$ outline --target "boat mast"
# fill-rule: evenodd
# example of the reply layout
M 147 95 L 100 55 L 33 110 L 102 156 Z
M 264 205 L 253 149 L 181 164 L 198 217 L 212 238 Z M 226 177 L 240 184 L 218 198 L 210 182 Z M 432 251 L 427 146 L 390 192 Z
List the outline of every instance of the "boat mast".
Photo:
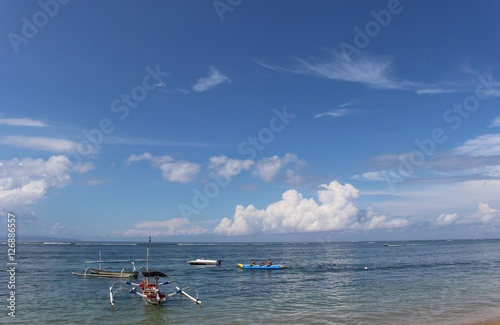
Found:
M 151 235 L 149 235 L 148 243 L 147 252 L 146 270 L 148 273 L 149 271 L 149 249 L 151 241 Z

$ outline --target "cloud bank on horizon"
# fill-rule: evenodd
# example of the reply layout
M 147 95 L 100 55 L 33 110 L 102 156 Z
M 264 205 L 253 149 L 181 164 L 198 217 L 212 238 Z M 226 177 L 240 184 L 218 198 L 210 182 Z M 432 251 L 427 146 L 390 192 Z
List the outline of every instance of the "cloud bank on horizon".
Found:
M 342 184 L 337 181 L 333 181 L 328 184 L 320 184 L 317 194 L 317 200 L 313 198 L 306 198 L 294 188 L 284 192 L 281 200 L 267 205 L 265 209 L 258 209 L 253 205 L 243 206 L 238 204 L 231 218 L 226 217 L 221 219 L 218 225 L 212 230 L 205 227 L 191 226 L 187 219 L 177 218 L 160 221 L 147 221 L 136 224 L 134 228 L 126 230 L 119 230 L 114 234 L 129 237 L 144 236 L 151 234 L 158 236 L 166 236 L 212 234 L 227 236 L 258 235 L 265 234 L 273 235 L 278 234 L 309 233 L 331 231 L 363 231 L 379 229 L 402 229 L 412 225 L 411 216 L 388 216 L 380 213 L 371 205 L 365 210 L 359 209 L 354 202 L 360 197 L 360 191 L 350 184 Z M 491 207 L 486 203 L 480 202 L 475 213 L 463 217 L 456 213 L 443 213 L 428 222 L 428 227 L 443 227 L 455 225 L 476 226 L 495 226 L 500 225 L 500 210 Z

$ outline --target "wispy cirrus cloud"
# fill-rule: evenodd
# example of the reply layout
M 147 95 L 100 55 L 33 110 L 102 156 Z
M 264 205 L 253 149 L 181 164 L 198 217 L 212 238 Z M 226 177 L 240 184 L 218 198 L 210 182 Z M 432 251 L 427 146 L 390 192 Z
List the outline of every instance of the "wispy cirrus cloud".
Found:
M 314 115 L 314 118 L 325 117 L 332 117 L 334 118 L 338 117 L 354 115 L 358 115 L 369 111 L 366 109 L 355 108 L 355 107 L 359 107 L 360 101 L 355 99 L 352 100 L 347 102 L 340 105 L 336 108 L 328 110 L 324 112 Z
M 332 59 L 322 62 L 313 62 L 295 58 L 296 63 L 293 72 L 300 74 L 317 76 L 318 77 L 334 80 L 361 83 L 369 86 L 375 88 L 396 89 L 401 87 L 401 82 L 395 81 L 392 75 L 392 63 L 390 59 L 386 57 L 375 57 L 361 56 L 353 60 L 347 57 L 336 55 Z
M 125 137 L 107 136 L 103 141 L 104 144 L 121 145 L 147 146 L 158 147 L 164 146 L 166 147 L 170 146 L 175 147 L 183 147 L 181 146 L 190 147 L 207 147 L 216 146 L 216 144 L 212 144 L 196 142 L 186 142 L 174 140 L 161 140 L 151 139 L 136 137 Z
M 259 62 L 260 65 L 278 72 L 285 72 L 305 75 L 309 75 L 332 80 L 360 83 L 373 88 L 392 89 L 398 89 L 413 83 L 402 81 L 397 81 L 392 74 L 392 60 L 388 57 L 376 57 L 365 55 L 360 55 L 353 59 L 346 55 L 340 55 L 334 54 L 325 60 L 308 60 L 292 57 L 293 62 L 290 67 L 285 67 Z
M 353 100 L 345 103 L 341 105 L 337 108 L 328 110 L 324 112 L 317 114 L 314 116 L 315 118 L 324 117 L 331 117 L 335 118 L 340 117 L 352 115 L 356 115 L 368 111 L 364 109 L 352 108 L 350 107 L 354 105 L 355 105 L 357 101 Z
M 137 223 L 132 229 L 121 230 L 117 230 L 113 233 L 118 236 L 133 237 L 140 236 L 138 237 L 151 236 L 170 236 L 193 235 L 199 235 L 209 233 L 209 230 L 203 227 L 191 224 L 187 219 L 179 218 L 173 218 L 161 221 L 145 221 Z
M 458 87 L 460 86 L 455 87 L 451 87 L 451 86 L 448 88 L 437 85 L 433 86 L 425 86 L 422 88 L 418 89 L 414 89 L 417 94 L 426 94 L 430 95 L 435 94 L 443 94 L 460 92 L 465 90 L 464 87 Z
M 464 155 L 474 157 L 481 157 L 500 156 L 500 134 L 487 134 L 468 140 L 462 145 L 455 149 L 455 153 L 459 155 Z
M 391 181 L 408 181 L 424 183 L 437 183 L 460 182 L 468 180 L 488 180 L 500 178 L 500 134 L 493 133 L 480 136 L 470 139 L 450 150 L 428 156 L 417 166 L 412 166 L 408 165 L 412 158 L 412 152 L 401 153 L 397 154 L 384 154 L 372 158 L 370 164 L 374 170 L 354 175 L 352 179 L 361 180 L 386 182 Z M 400 173 L 400 170 L 407 170 L 408 166 L 413 168 L 412 174 L 406 176 Z
M 226 76 L 213 67 L 210 67 L 209 72 L 209 76 L 198 79 L 198 80 L 192 87 L 193 90 L 197 92 L 204 92 L 209 90 L 225 82 L 230 82 L 230 79 Z
M 3 125 L 17 126 L 32 127 L 44 127 L 48 126 L 47 124 L 41 121 L 27 118 L 0 118 L 0 124 Z
M 291 73 L 303 75 L 309 75 L 330 80 L 342 81 L 362 84 L 368 87 L 376 89 L 388 89 L 412 91 L 418 94 L 439 94 L 460 92 L 474 90 L 480 82 L 477 79 L 480 73 L 474 72 L 475 78 L 470 78 L 471 71 L 468 77 L 458 81 L 443 81 L 434 83 L 420 82 L 399 78 L 395 74 L 395 69 L 392 59 L 388 56 L 371 56 L 367 54 L 363 54 L 352 58 L 347 55 L 339 54 L 331 54 L 325 59 L 311 59 L 307 60 L 299 58 L 292 57 L 292 64 L 287 67 L 256 61 L 256 63 L 271 70 L 284 73 Z M 482 91 L 482 95 L 490 97 L 500 96 L 500 83 L 493 80 L 489 73 L 484 79 L 488 82 L 489 88 Z
M 489 127 L 500 127 L 500 116 L 498 117 L 497 117 L 494 119 L 493 120 L 490 124 Z
M 338 109 L 332 109 L 322 113 L 317 114 L 313 117 L 317 118 L 326 116 L 333 117 L 340 117 L 348 115 L 352 115 L 352 114 L 356 113 L 356 110 L 340 108 Z
M 65 139 L 42 137 L 13 136 L 6 136 L 4 137 L 0 137 L 0 145 L 5 145 L 14 147 L 40 151 L 46 151 L 56 153 L 81 152 L 90 152 L 88 147 L 83 148 L 82 145 L 77 142 Z M 89 149 L 93 151 L 89 154 L 95 154 L 97 148 L 93 146 Z

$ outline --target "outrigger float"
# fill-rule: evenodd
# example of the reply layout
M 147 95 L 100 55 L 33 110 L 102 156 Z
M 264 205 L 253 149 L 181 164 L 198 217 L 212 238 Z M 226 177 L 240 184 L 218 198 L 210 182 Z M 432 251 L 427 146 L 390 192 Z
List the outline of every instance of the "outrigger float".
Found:
M 155 305 L 160 305 L 166 302 L 169 298 L 179 294 L 187 298 L 193 302 L 201 305 L 202 303 L 198 298 L 198 293 L 196 289 L 192 288 L 196 293 L 196 298 L 187 293 L 185 290 L 189 288 L 181 288 L 179 281 L 173 281 L 159 282 L 160 278 L 164 278 L 168 277 L 165 273 L 158 271 L 149 271 L 149 246 L 147 249 L 147 262 L 146 271 L 142 271 L 141 273 L 144 278 L 140 283 L 135 283 L 128 281 L 118 280 L 113 283 L 109 289 L 109 297 L 112 308 L 115 306 L 115 294 L 119 291 L 123 290 L 138 295 L 147 303 Z M 160 290 L 160 285 L 175 284 L 175 291 L 169 293 L 165 293 Z M 131 290 L 123 285 L 128 285 L 133 286 Z
M 85 264 L 91 264 L 98 263 L 98 268 L 90 267 L 86 268 L 83 273 L 72 272 L 72 275 L 76 276 L 89 277 L 97 277 L 120 278 L 137 278 L 140 272 L 143 267 L 137 269 L 135 266 L 135 261 L 145 261 L 144 259 L 126 260 L 102 260 L 101 256 L 101 252 L 99 252 L 99 260 L 95 261 L 86 261 Z M 111 270 L 106 267 L 102 267 L 102 263 L 123 263 L 125 262 L 130 262 L 132 265 L 132 269 L 128 268 L 123 268 L 120 270 Z

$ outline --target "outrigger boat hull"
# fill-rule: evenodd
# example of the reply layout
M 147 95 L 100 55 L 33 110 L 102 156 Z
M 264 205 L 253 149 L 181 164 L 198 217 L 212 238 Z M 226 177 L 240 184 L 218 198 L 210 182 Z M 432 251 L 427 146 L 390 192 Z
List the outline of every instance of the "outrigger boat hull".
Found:
M 138 271 L 110 271 L 99 269 L 91 268 L 87 268 L 84 273 L 80 273 L 72 272 L 72 275 L 76 276 L 89 277 L 96 277 L 117 278 L 137 278 L 139 273 Z
M 244 264 L 238 263 L 238 266 L 243 269 L 250 269 L 263 270 L 280 269 L 284 269 L 284 265 L 263 265 L 265 266 L 254 265 Z
M 137 269 L 136 270 L 135 263 L 137 261 L 142 261 L 142 259 L 118 260 L 102 260 L 101 256 L 101 252 L 99 252 L 99 259 L 95 261 L 86 261 L 85 264 L 98 264 L 98 268 L 92 267 L 87 267 L 83 273 L 72 272 L 72 275 L 76 276 L 89 277 L 119 278 L 123 279 L 130 278 L 137 278 L 142 267 Z M 124 268 L 112 270 L 107 267 L 103 269 L 102 264 L 109 263 L 121 263 L 124 262 L 129 262 L 132 264 L 132 268 Z

